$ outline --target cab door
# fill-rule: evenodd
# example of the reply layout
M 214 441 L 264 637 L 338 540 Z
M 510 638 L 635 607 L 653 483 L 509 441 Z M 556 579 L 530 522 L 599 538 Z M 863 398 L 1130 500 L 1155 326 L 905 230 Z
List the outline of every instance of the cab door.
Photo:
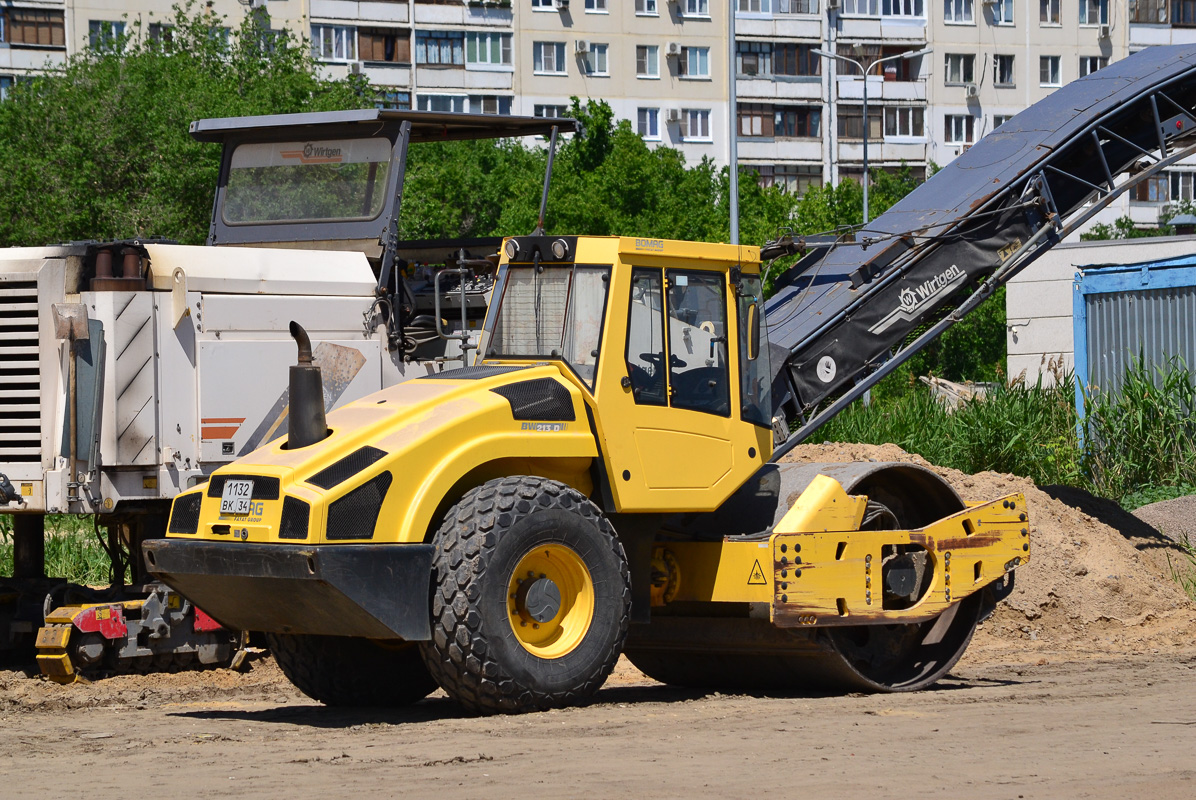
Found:
M 598 405 L 607 471 L 619 511 L 710 510 L 719 506 L 763 461 L 754 426 L 743 422 L 738 412 L 738 389 L 731 344 L 737 340 L 733 321 L 729 316 L 727 272 L 723 271 L 636 266 L 630 269 L 619 392 L 604 388 Z M 613 342 L 620 332 L 616 328 L 608 333 Z

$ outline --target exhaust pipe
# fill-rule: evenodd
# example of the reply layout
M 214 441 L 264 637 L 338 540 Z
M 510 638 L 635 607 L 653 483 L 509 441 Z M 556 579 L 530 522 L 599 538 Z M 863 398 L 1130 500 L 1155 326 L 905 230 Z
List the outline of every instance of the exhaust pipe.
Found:
M 307 332 L 296 322 L 291 320 L 289 329 L 298 346 L 298 363 L 290 367 L 289 384 L 288 440 L 287 449 L 299 449 L 321 441 L 328 435 L 320 367 L 313 364 L 312 348 Z

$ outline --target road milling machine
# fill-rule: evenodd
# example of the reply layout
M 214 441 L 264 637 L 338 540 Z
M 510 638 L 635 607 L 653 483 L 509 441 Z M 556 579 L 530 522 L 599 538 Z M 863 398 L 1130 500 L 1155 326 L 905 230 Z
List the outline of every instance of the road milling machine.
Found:
M 145 543 L 148 570 L 232 628 L 264 631 L 281 668 L 300 690 L 330 705 L 413 703 L 437 687 L 477 712 L 512 712 L 578 703 L 598 689 L 622 652 L 645 673 L 666 683 L 792 691 L 835 685 L 874 691 L 911 691 L 935 683 L 957 662 L 978 624 L 1012 590 L 1014 571 L 1030 559 L 1030 520 L 1021 494 L 969 505 L 929 469 L 896 463 L 802 464 L 780 459 L 792 446 L 1119 194 L 1193 152 L 1196 106 L 1196 48 L 1151 48 L 1067 86 L 990 134 L 854 238 L 809 254 L 775 277 L 780 290 L 764 299 L 762 265 L 802 250 L 802 241 L 784 236 L 762 248 L 641 238 L 535 235 L 506 238 L 476 362 L 466 369 L 421 377 L 361 398 L 325 415 L 307 334 L 295 324 L 301 363 L 293 368 L 289 433 L 245 455 L 174 499 L 167 538 Z
M 98 241 L 0 251 L 0 513 L 13 515 L 15 575 L 0 581 L 0 650 L 30 656 L 36 636 L 38 662 L 47 675 L 68 682 L 79 674 L 229 663 L 242 638 L 143 572 L 140 542 L 165 535 L 171 500 L 180 492 L 207 482 L 214 469 L 259 448 L 285 430 L 290 407 L 287 370 L 293 346 L 287 325 L 295 319 L 319 338 L 312 360 L 323 368 L 323 402 L 331 409 L 413 377 L 471 362 L 495 270 L 500 239 L 401 240 L 399 218 L 409 154 L 434 141 L 543 135 L 555 145 L 557 131 L 574 131 L 573 120 L 373 110 L 199 120 L 190 127 L 194 139 L 224 147 L 207 246 L 184 246 L 161 240 Z M 47 514 L 94 515 L 96 531 L 112 560 L 113 585 L 100 590 L 45 577 L 44 520 Z

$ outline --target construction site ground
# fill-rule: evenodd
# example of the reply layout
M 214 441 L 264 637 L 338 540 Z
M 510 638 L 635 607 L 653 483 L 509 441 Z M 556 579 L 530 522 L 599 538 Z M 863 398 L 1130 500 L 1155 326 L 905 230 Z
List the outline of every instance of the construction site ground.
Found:
M 251 657 L 247 670 L 115 677 L 88 685 L 58 686 L 18 671 L 0 672 L 0 796 L 337 797 L 741 797 L 1188 798 L 1196 796 L 1196 609 L 1172 579 L 1172 570 L 1190 570 L 1171 538 L 1192 530 L 1193 501 L 1168 501 L 1129 515 L 1115 505 L 1069 488 L 1039 487 L 1017 476 L 940 471 L 966 499 L 990 499 L 1015 491 L 1026 492 L 1033 523 L 1032 561 L 1019 571 L 1015 593 L 982 628 L 952 675 L 927 692 L 891 695 L 815 695 L 802 692 L 798 678 L 789 696 L 733 695 L 668 688 L 645 678 L 624 661 L 588 707 L 508 717 L 468 717 L 440 693 L 409 709 L 354 711 L 324 708 L 295 691 L 265 653 Z M 893 447 L 824 444 L 800 447 L 791 457 L 811 461 L 920 460 Z

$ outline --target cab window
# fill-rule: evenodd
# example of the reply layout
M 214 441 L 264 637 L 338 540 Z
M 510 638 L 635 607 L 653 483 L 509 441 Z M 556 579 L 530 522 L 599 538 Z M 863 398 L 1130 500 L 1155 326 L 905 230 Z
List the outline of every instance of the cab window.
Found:
M 741 419 L 765 427 L 771 426 L 772 403 L 771 398 L 771 373 L 769 360 L 767 335 L 763 319 L 763 298 L 761 280 L 758 275 L 743 275 L 737 288 L 737 316 L 740 374 Z M 753 317 L 760 336 L 753 349 L 750 340 Z
M 668 285 L 666 301 L 668 325 L 670 403 L 674 407 L 728 416 L 730 411 L 727 323 L 727 311 L 724 276 L 720 273 L 680 270 L 668 270 L 666 274 Z
M 628 314 L 629 322 L 625 359 L 634 400 L 636 404 L 666 406 L 665 372 L 663 367 L 665 348 L 663 326 L 662 276 L 660 270 L 633 269 L 631 280 L 631 295 Z

